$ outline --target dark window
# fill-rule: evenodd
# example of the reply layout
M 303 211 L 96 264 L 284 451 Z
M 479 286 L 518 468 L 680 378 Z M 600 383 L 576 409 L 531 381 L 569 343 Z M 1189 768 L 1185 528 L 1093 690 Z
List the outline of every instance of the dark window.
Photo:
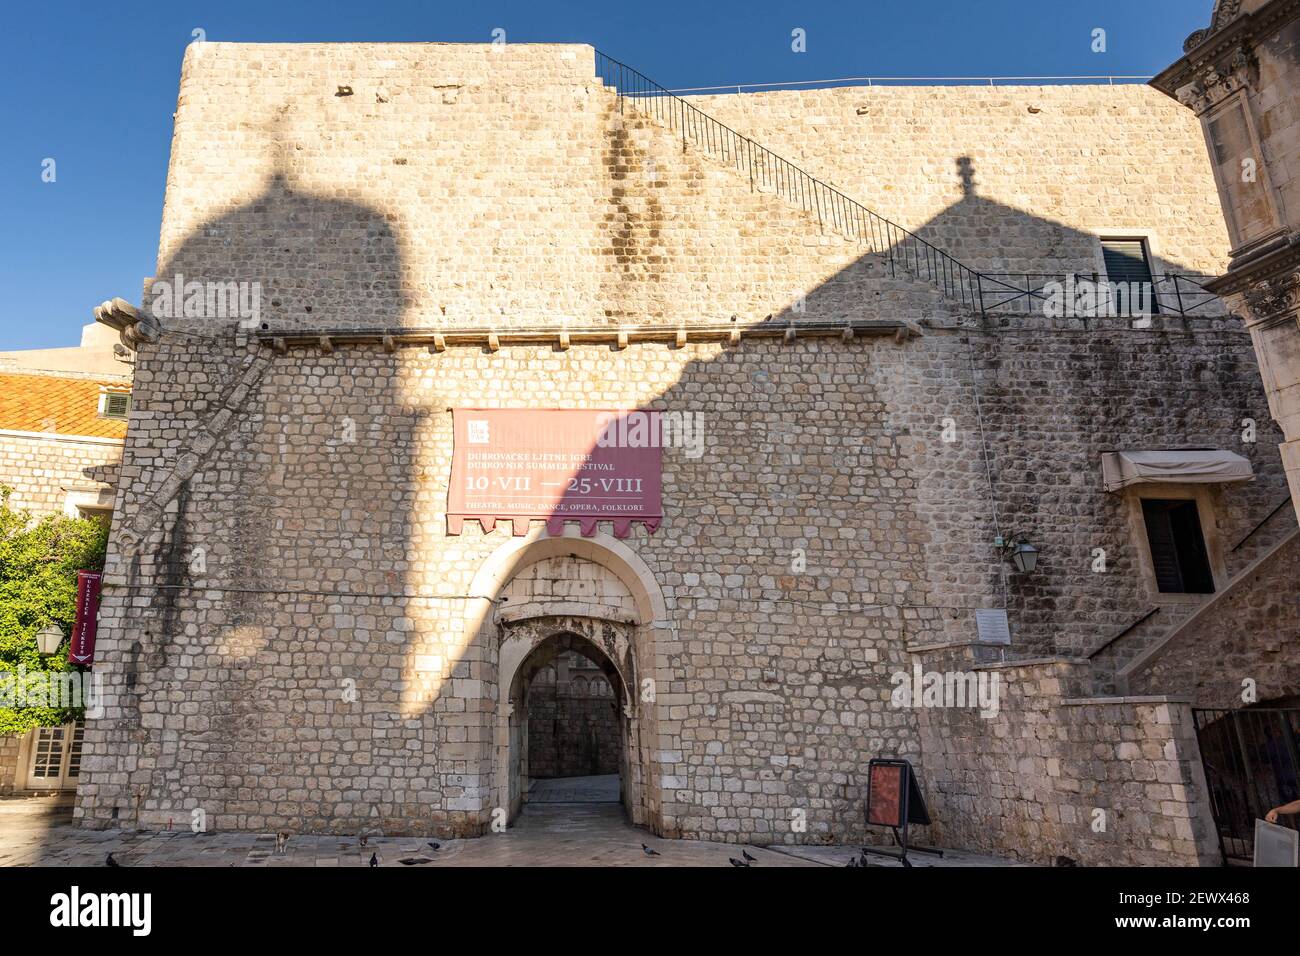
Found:
M 1161 593 L 1214 593 L 1214 585 L 1196 503 L 1190 500 L 1174 499 L 1142 499 L 1143 513 L 1157 585 Z
M 1150 314 L 1159 312 L 1154 293 L 1153 276 L 1144 240 L 1138 239 L 1102 239 L 1101 244 L 1108 283 L 1123 284 L 1114 297 L 1115 314 L 1125 316 Z

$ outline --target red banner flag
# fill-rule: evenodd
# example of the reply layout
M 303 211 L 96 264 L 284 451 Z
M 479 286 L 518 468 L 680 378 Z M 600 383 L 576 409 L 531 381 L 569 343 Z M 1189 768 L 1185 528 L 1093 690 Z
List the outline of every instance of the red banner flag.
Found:
M 641 521 L 652 533 L 662 520 L 661 471 L 664 430 L 660 412 L 636 411 L 526 409 L 454 409 L 453 414 L 453 455 L 448 497 L 448 534 L 460 534 L 465 519 L 480 521 L 485 532 L 490 532 L 498 519 L 511 520 L 514 535 L 526 534 L 529 519 L 545 519 L 552 535 L 562 534 L 565 521 L 579 520 L 584 537 L 596 533 L 598 521 L 612 520 L 616 537 L 626 537 L 633 521 Z
M 101 573 L 85 571 L 79 571 L 76 599 L 75 621 L 72 633 L 69 654 L 69 662 L 85 666 L 93 664 L 102 577 Z

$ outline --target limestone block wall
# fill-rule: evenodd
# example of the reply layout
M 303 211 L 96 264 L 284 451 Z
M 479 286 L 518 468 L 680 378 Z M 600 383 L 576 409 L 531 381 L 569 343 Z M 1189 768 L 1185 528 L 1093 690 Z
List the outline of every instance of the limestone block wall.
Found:
M 974 665 L 970 647 L 926 649 L 916 655 L 925 671 L 973 670 L 1001 678 L 1000 706 L 994 718 L 974 708 L 922 707 L 919 720 L 925 758 L 922 784 L 934 825 L 916 839 L 1049 865 L 1062 855 L 1086 866 L 1217 865 L 1220 856 L 1189 705 L 1186 699 L 1164 697 L 1076 698 L 1085 685 L 1086 664 L 1068 659 L 1048 659 L 1001 665 Z
M 1227 258 L 1228 240 L 1199 122 L 1182 106 L 1143 84 L 1124 85 L 984 86 L 877 86 L 693 97 L 690 102 L 900 225 L 919 234 L 972 267 L 987 272 L 1098 272 L 1096 235 L 1141 236 L 1150 233 L 1156 270 L 1218 275 Z
M 880 262 L 854 244 L 816 232 L 816 220 L 777 197 L 755 194 L 733 170 L 681 149 L 680 139 L 627 110 L 595 79 L 593 50 L 577 45 L 342 44 L 300 45 L 206 43 L 189 47 L 183 67 L 159 251 L 158 279 L 260 282 L 262 319 L 274 327 L 592 326 L 623 322 L 754 322 L 787 309 L 801 293 L 804 318 L 859 315 L 864 304 L 889 293 L 891 316 L 944 312 L 937 292 L 904 279 L 885 280 Z M 315 241 L 326 232 L 334 238 L 324 250 Z
M 1297 78 L 1297 50 L 1300 46 L 1300 19 L 1292 19 L 1271 35 L 1253 44 L 1253 51 L 1258 63 L 1259 75 L 1250 92 L 1258 131 L 1268 174 L 1276 191 L 1279 221 L 1294 232 L 1300 223 L 1300 143 L 1294 113 L 1294 88 Z
M 70 490 L 95 489 L 114 484 L 124 445 L 120 442 L 80 442 L 60 437 L 31 437 L 0 434 L 0 482 L 14 489 L 10 501 L 12 507 L 29 509 L 37 513 L 62 513 Z
M 1253 482 L 1216 489 L 1205 520 L 1226 551 L 1266 517 L 1287 493 L 1276 447 L 1277 430 L 1263 411 L 1265 402 L 1247 336 L 1227 327 L 1149 332 L 1100 328 L 1088 330 L 1034 323 L 983 334 L 934 333 L 898 357 L 886 392 L 898 398 L 896 423 L 912 451 L 917 507 L 932 541 L 927 569 L 935 604 L 946 607 L 993 606 L 1005 597 L 1017 645 L 1030 653 L 1086 654 L 1164 599 L 1142 573 L 1142 552 L 1125 495 L 1105 493 L 1100 482 L 1101 454 L 1115 449 L 1209 447 L 1230 450 L 1249 458 L 1258 478 Z M 995 527 L 1004 534 L 1021 533 L 1041 549 L 1036 573 L 1006 578 L 990 547 Z M 950 610 L 944 614 L 947 638 L 959 640 L 973 636 L 971 617 Z M 1269 534 L 1249 540 L 1233 562 L 1267 547 Z M 1258 442 L 1242 442 L 1244 417 L 1256 420 Z M 1105 573 L 1093 573 L 1097 548 L 1105 549 Z
M 1232 323 L 1010 320 L 979 324 L 925 284 L 897 276 L 791 207 L 650 124 L 619 116 L 615 99 L 593 81 L 590 48 L 203 44 L 186 54 L 157 273 L 263 282 L 266 322 L 276 328 L 514 327 L 716 321 L 774 325 L 813 318 L 912 319 L 922 336 L 596 345 L 422 348 L 340 344 L 278 351 L 237 337 L 234 319 L 187 320 L 204 341 L 172 332 L 138 352 L 131 428 L 110 551 L 98 644 L 107 715 L 89 725 L 77 813 L 88 826 L 155 825 L 201 807 L 213 829 L 483 833 L 495 807 L 501 632 L 466 617 L 500 595 L 560 610 L 571 598 L 600 599 L 621 620 L 630 603 L 610 577 L 567 558 L 525 569 L 497 595 L 475 594 L 475 576 L 510 534 L 445 533 L 452 407 L 655 408 L 701 413 L 706 434 L 703 456 L 664 451 L 662 528 L 627 540 L 665 598 L 662 620 L 636 620 L 636 662 L 656 693 L 643 707 L 650 824 L 665 835 L 760 842 L 858 839 L 867 760 L 888 753 L 927 763 L 916 713 L 889 707 L 892 675 L 911 666 L 907 646 L 972 635 L 976 607 L 1009 607 L 1015 654 L 1079 651 L 1147 608 L 1122 504 L 1100 490 L 1100 452 L 1118 447 L 1222 447 L 1251 456 L 1258 481 L 1222 490 L 1214 520 L 1242 535 L 1271 508 L 1282 484 L 1248 340 Z M 1097 197 L 1052 206 L 1082 234 L 1088 201 L 1110 215 L 1184 183 L 1186 204 L 1150 208 L 1189 261 L 1221 247 L 1174 146 L 1129 168 L 1092 156 Z M 1159 125 L 1136 94 L 1089 92 L 1047 117 L 1093 115 L 1099 129 Z M 1005 581 L 991 542 L 996 529 L 1025 532 L 1044 552 L 1037 575 Z M 1060 157 L 1028 136 L 990 154 L 1025 169 Z M 982 212 L 956 230 L 967 244 L 1005 245 Z M 1042 249 L 1047 267 L 1074 260 L 1078 248 L 1057 240 Z M 1112 574 L 1090 572 L 1091 548 L 1112 547 Z M 972 138 L 987 102 L 975 96 L 961 128 Z M 1258 447 L 1242 447 L 1240 419 L 1262 423 Z M 826 154 L 860 155 L 861 140 L 846 133 Z M 951 198 L 939 186 L 917 217 L 932 218 Z M 948 167 L 947 144 L 923 162 Z M 1061 237 L 1039 223 L 1025 235 Z
M 959 332 L 937 331 L 914 342 L 817 340 L 628 347 L 512 348 L 497 353 L 356 347 L 273 356 L 262 380 L 244 398 L 235 425 L 201 458 L 138 553 L 127 554 L 115 540 L 102 614 L 103 674 L 122 702 L 92 728 L 81 806 L 96 821 L 127 810 L 140 787 L 143 813 L 176 813 L 176 803 L 206 806 L 215 827 L 357 827 L 377 811 L 396 825 L 478 827 L 479 813 L 448 817 L 442 801 L 481 799 L 491 775 L 490 714 L 496 702 L 495 646 L 464 641 L 463 612 L 474 574 L 507 534 L 445 535 L 446 480 L 450 470 L 450 406 L 653 407 L 701 412 L 707 432 L 703 457 L 664 452 L 665 525 L 631 542 L 665 591 L 671 626 L 655 632 L 665 826 L 685 835 L 736 834 L 735 839 L 789 839 L 789 810 L 808 808 L 811 829 L 824 840 L 859 827 L 862 774 L 869 757 L 888 752 L 923 758 L 912 717 L 883 706 L 908 644 L 973 633 L 972 609 L 998 602 L 1000 577 L 988 548 L 987 489 L 967 363 L 1015 360 L 1019 384 L 989 396 L 985 423 L 999 497 L 1045 550 L 1039 575 L 1007 585 L 1017 653 L 1099 640 L 1097 621 L 1137 616 L 1145 598 L 1126 563 L 1132 548 L 1121 507 L 1099 489 L 1099 451 L 1107 440 L 1230 443 L 1238 412 L 1221 405 L 1249 399 L 1231 363 L 1203 365 L 1222 337 L 1097 335 L 1084 349 L 1077 337 L 1001 336 L 970 345 Z M 190 447 L 187 442 L 242 368 L 237 351 L 195 353 L 178 342 L 142 354 L 136 380 L 138 416 L 118 508 L 132 514 Z M 502 593 L 525 604 L 601 598 L 616 617 L 630 609 L 619 583 L 558 561 L 527 566 Z M 1225 522 L 1244 527 L 1278 469 L 1261 457 L 1259 482 L 1223 491 Z M 1107 367 L 1111 406 L 1064 399 L 1090 394 L 1091 371 L 1074 384 L 1061 370 L 1086 360 Z M 1180 417 L 1144 398 L 1145 388 L 1180 379 L 1189 410 Z M 1117 540 L 1111 575 L 1089 572 L 1092 542 Z M 284 786 L 230 788 L 253 767 Z M 941 441 L 942 417 L 957 419 L 959 442 Z M 343 701 L 344 681 L 355 681 L 360 700 Z
M 13 793 L 15 789 L 19 753 L 21 738 L 14 736 L 0 736 L 0 795 Z
M 1255 702 L 1266 702 L 1300 694 L 1300 671 L 1293 651 L 1300 639 L 1300 623 L 1296 619 L 1296 583 L 1300 578 L 1300 537 L 1295 536 L 1249 570 L 1240 583 L 1184 626 L 1149 657 L 1137 662 L 1136 670 L 1127 679 L 1130 694 L 1173 693 L 1188 696 L 1197 707 L 1233 709 Z M 1253 682 L 1254 700 L 1244 699 L 1246 679 Z
M 496 698 L 496 646 L 464 643 L 463 608 L 474 575 L 507 534 L 444 533 L 452 406 L 551 406 L 702 408 L 711 435 L 701 460 L 664 452 L 667 523 L 656 535 L 631 541 L 663 589 L 671 617 L 656 634 L 659 739 L 666 793 L 663 824 L 685 834 L 732 832 L 757 840 L 788 819 L 792 792 L 825 835 L 859 817 L 851 783 L 868 749 L 908 750 L 908 718 L 870 708 L 901 661 L 903 639 L 933 627 L 919 558 L 924 532 L 913 514 L 899 445 L 885 426 L 885 399 L 859 372 L 871 346 L 827 347 L 812 340 L 794 347 L 638 346 L 616 353 L 596 347 L 510 349 L 490 358 L 464 348 L 441 353 L 340 349 L 326 356 L 296 352 L 274 362 L 233 427 L 202 460 L 140 552 L 127 557 L 115 541 L 103 610 L 103 674 L 111 690 L 107 719 L 92 726 L 80 807 L 100 825 L 131 809 L 137 787 L 148 820 L 183 806 L 204 805 L 215 827 L 357 827 L 377 813 L 395 826 L 476 827 L 490 812 L 449 814 L 444 805 L 490 779 L 490 718 Z M 136 382 L 141 419 L 125 470 L 140 468 L 140 480 L 124 483 L 120 506 L 129 514 L 186 448 L 190 417 L 213 402 L 210 384 L 224 374 L 214 354 L 169 345 L 141 356 Z M 834 467 L 841 448 L 869 445 L 881 481 Z M 155 414 L 151 388 L 163 368 L 176 385 L 156 397 L 166 413 Z M 811 554 L 807 574 L 792 573 L 792 555 L 800 546 Z M 870 596 L 877 611 L 836 610 L 834 605 Z M 355 680 L 360 698 L 345 706 L 339 692 L 344 679 Z M 790 414 L 806 422 L 795 434 L 776 433 Z M 790 639 L 832 628 L 834 643 Z M 865 533 L 886 544 L 876 554 L 861 549 Z M 280 784 L 254 788 L 249 767 Z M 769 387 L 769 380 L 806 384 L 787 392 Z M 197 547 L 206 555 L 202 573 L 190 559 Z M 341 439 L 349 419 L 357 440 Z

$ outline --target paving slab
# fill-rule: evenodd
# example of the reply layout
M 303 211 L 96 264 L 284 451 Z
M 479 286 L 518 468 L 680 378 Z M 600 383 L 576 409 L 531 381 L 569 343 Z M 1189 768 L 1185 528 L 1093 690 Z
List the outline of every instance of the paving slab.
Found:
M 504 832 L 466 840 L 433 840 L 410 836 L 377 836 L 357 837 L 305 834 L 291 836 L 283 852 L 276 852 L 275 834 L 195 833 L 188 831 L 84 830 L 73 825 L 70 802 L 47 798 L 0 801 L 0 866 L 103 866 L 110 851 L 123 867 L 368 867 L 373 854 L 379 866 L 417 870 L 449 867 L 608 866 L 630 867 L 727 866 L 749 854 L 752 868 L 844 866 L 859 853 L 856 846 L 767 847 L 660 838 L 630 824 L 617 797 L 617 777 L 611 803 L 608 779 L 592 777 L 541 783 L 540 800 L 530 802 L 513 827 Z M 917 866 L 976 866 L 1013 865 L 1007 861 L 960 851 L 947 851 L 942 861 L 919 853 L 913 858 Z M 898 862 L 872 857 L 872 866 L 899 866 Z M 570 800 L 548 799 L 556 796 L 577 797 Z

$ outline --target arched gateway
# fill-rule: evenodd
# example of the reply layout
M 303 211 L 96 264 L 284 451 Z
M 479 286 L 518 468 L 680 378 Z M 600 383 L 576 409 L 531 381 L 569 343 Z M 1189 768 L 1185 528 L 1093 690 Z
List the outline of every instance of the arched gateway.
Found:
M 584 538 L 574 529 L 553 537 L 540 530 L 502 545 L 482 564 L 470 591 L 476 598 L 466 620 L 467 635 L 496 650 L 497 696 L 492 807 L 504 809 L 510 821 L 518 815 L 526 799 L 528 783 L 527 701 L 530 683 L 539 672 L 568 649 L 595 663 L 613 688 L 619 714 L 621 798 L 633 823 L 660 830 L 654 678 L 658 668 L 655 634 L 669 627 L 664 597 L 649 568 L 628 545 L 603 533 Z

